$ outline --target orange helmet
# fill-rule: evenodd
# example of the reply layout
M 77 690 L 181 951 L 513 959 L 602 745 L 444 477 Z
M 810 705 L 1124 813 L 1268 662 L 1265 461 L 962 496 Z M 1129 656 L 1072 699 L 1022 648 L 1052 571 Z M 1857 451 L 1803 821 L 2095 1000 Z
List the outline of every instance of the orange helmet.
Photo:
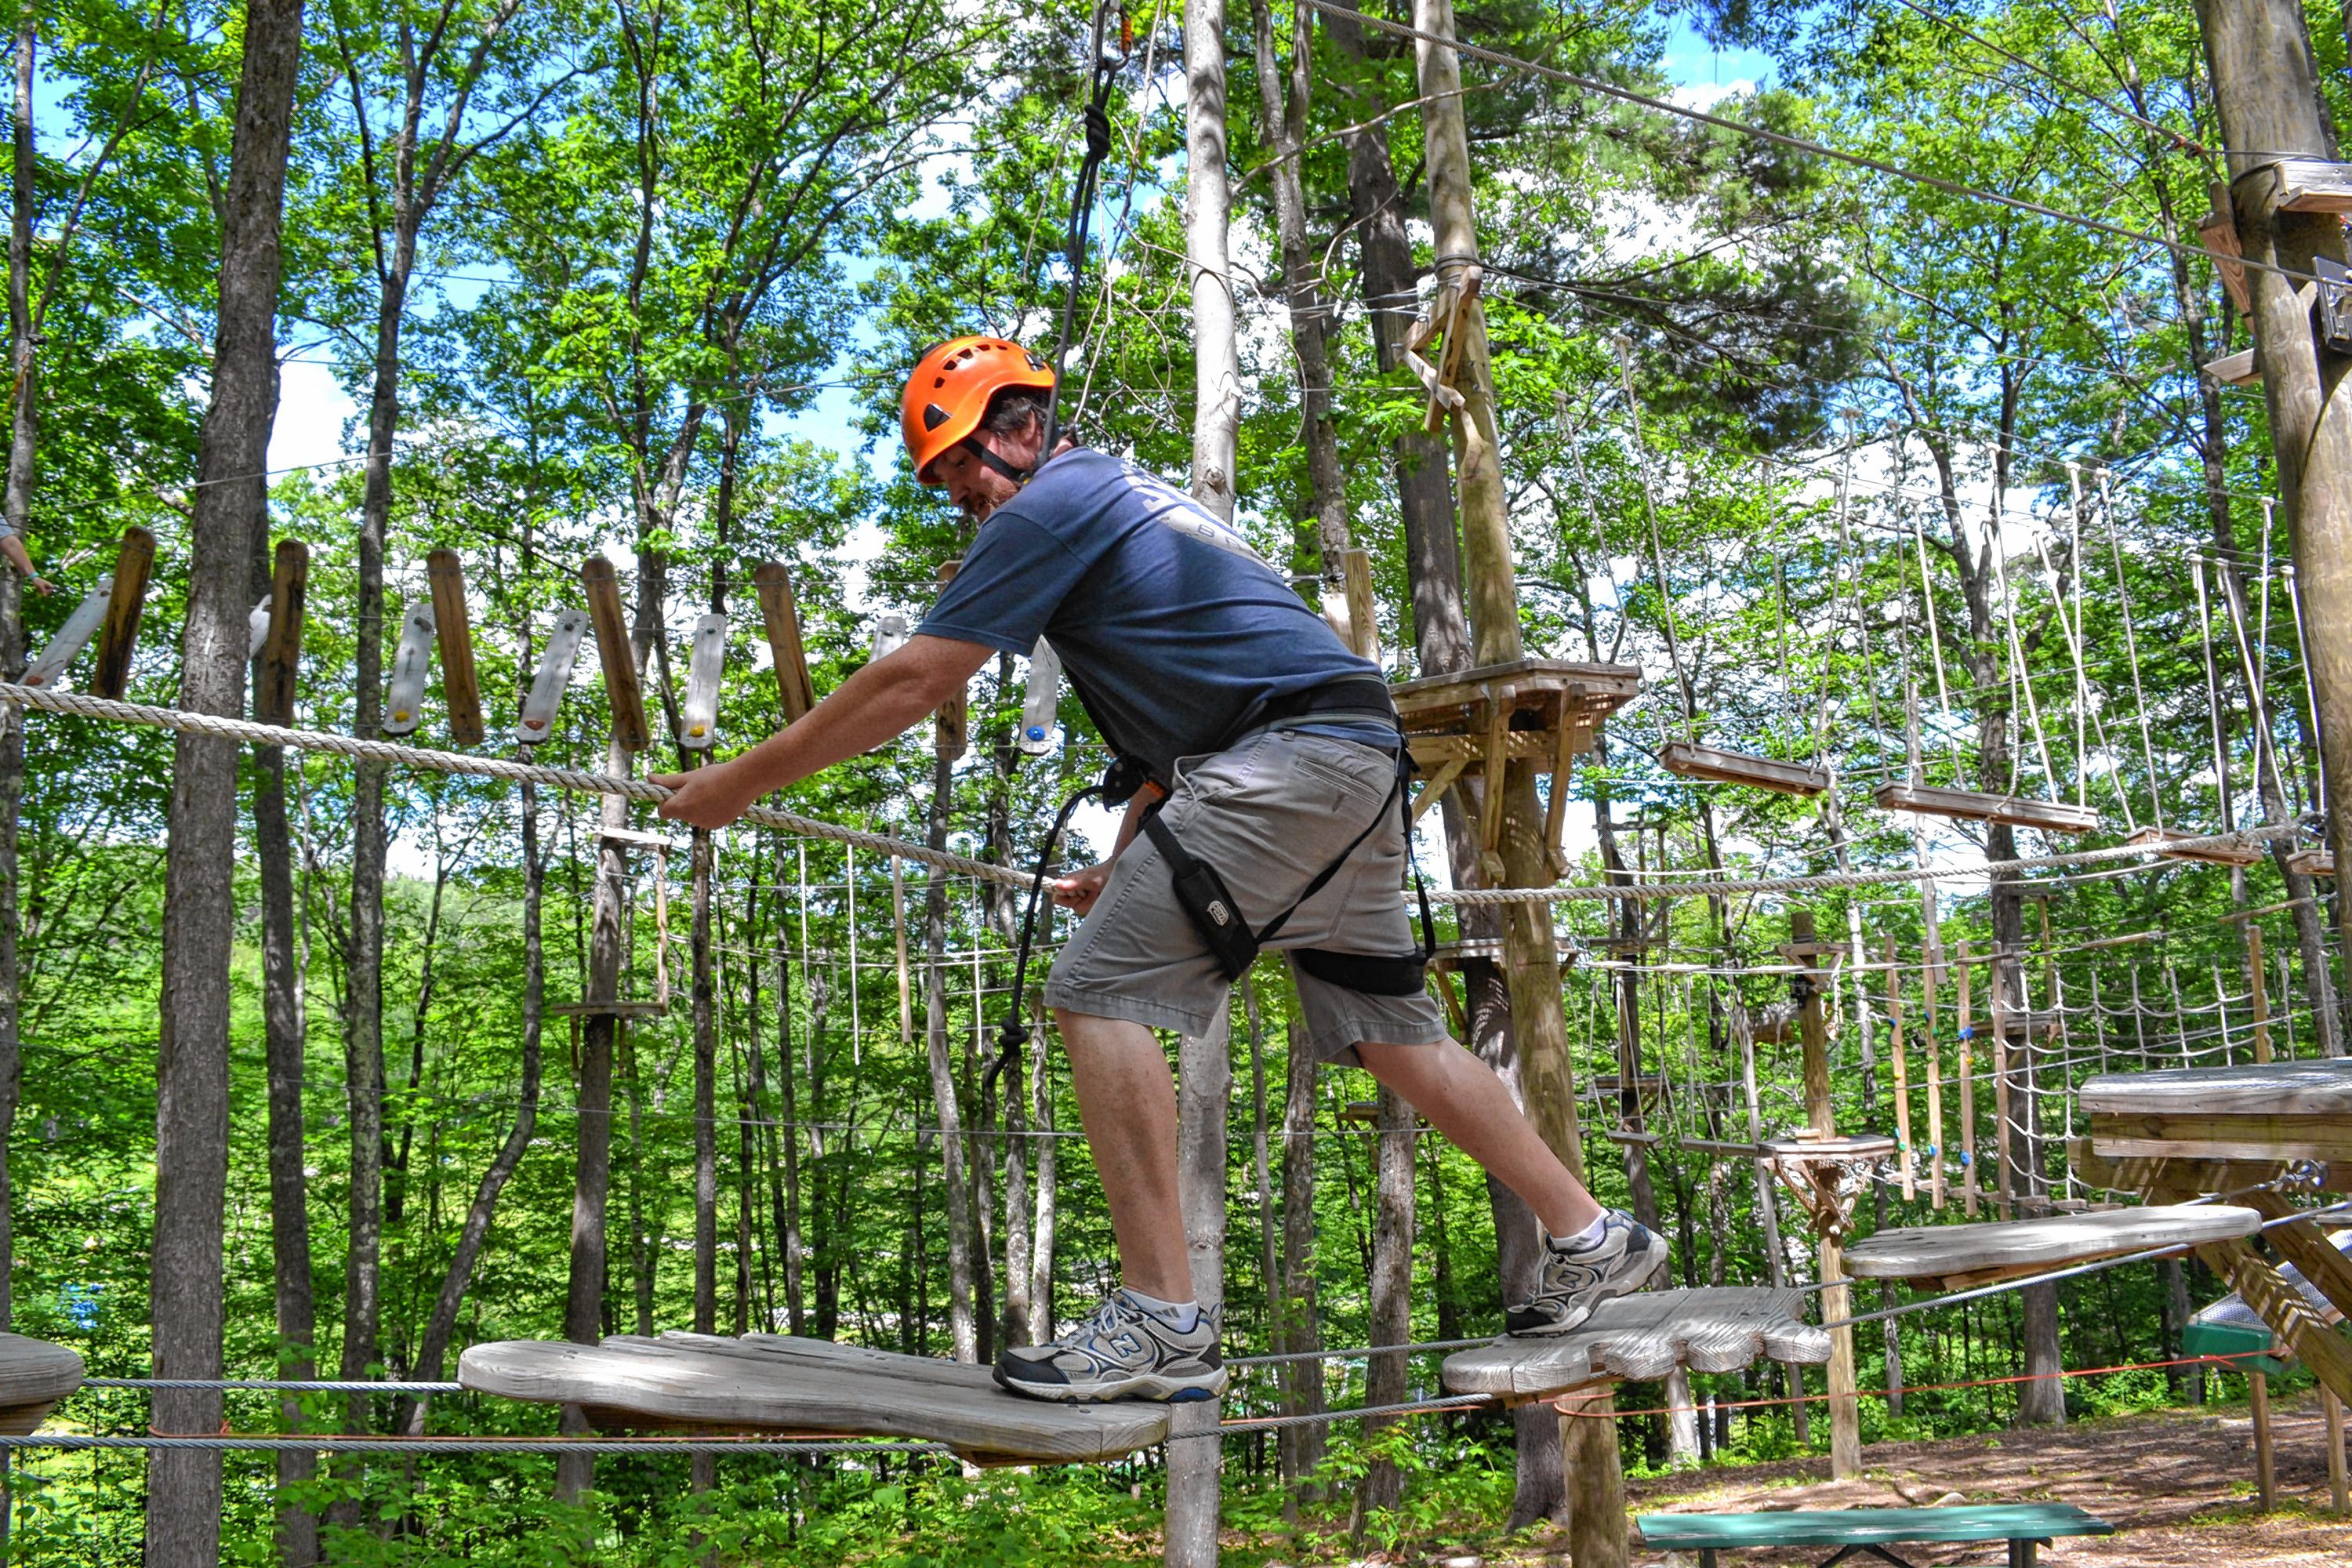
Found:
M 929 347 L 919 355 L 902 393 L 902 437 L 921 483 L 934 483 L 929 468 L 939 457 L 978 430 L 993 395 L 1005 388 L 1030 388 L 1050 394 L 1055 387 L 1055 374 L 1044 359 L 1015 343 L 1000 338 L 968 334 Z

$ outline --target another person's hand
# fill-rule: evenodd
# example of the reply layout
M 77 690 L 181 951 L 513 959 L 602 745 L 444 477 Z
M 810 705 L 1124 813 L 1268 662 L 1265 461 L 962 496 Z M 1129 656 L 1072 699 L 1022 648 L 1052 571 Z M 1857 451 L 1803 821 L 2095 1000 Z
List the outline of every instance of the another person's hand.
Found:
M 56 584 L 47 579 L 36 575 L 29 575 L 26 580 L 28 585 L 44 596 L 50 595 L 56 592 Z
M 1083 916 L 1090 910 L 1104 888 L 1111 870 L 1110 864 L 1098 864 L 1055 879 L 1049 884 L 1052 898 L 1056 904 L 1068 908 Z
M 657 813 L 663 819 L 684 822 L 692 826 L 714 830 L 729 826 L 740 817 L 757 797 L 746 795 L 734 763 L 709 765 L 689 773 L 650 775 L 649 782 L 672 791 L 670 797 L 658 805 Z

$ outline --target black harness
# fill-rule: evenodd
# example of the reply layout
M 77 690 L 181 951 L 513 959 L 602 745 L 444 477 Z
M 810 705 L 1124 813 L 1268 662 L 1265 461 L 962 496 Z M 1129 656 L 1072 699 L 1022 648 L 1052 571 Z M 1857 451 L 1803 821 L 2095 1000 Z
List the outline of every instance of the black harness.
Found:
M 1415 767 L 1400 730 L 1395 777 L 1373 816 L 1338 857 L 1316 875 L 1294 900 L 1260 929 L 1252 931 L 1218 871 L 1186 850 L 1153 803 L 1140 825 L 1171 869 L 1174 895 L 1229 981 L 1238 978 L 1303 904 L 1328 885 L 1379 824 L 1392 802 L 1397 807 L 1415 889 L 1422 941 L 1419 950 L 1400 955 L 1360 954 L 1310 947 L 1287 950 L 1301 971 L 1328 984 L 1374 995 L 1402 996 L 1422 992 L 1436 943 L 1424 880 L 1411 854 L 1411 813 L 1405 784 Z M 1007 1014 L 998 1031 L 998 1053 L 982 1078 L 982 1116 L 987 1117 L 996 1079 L 1017 1058 L 1030 1037 L 1021 1014 L 1040 897 L 1058 842 L 1078 804 L 1091 798 L 1122 805 L 1151 780 L 1148 766 L 1122 747 L 1100 783 L 1073 793 L 1061 806 L 1035 867 L 1017 945 L 1015 983 Z M 1273 724 L 1319 715 L 1375 720 L 1394 726 L 1398 720 L 1384 680 L 1362 675 L 1269 700 L 1246 712 L 1213 750 L 1227 750 L 1244 735 Z M 1107 741 L 1111 735 L 1074 672 L 1068 672 L 1080 702 Z

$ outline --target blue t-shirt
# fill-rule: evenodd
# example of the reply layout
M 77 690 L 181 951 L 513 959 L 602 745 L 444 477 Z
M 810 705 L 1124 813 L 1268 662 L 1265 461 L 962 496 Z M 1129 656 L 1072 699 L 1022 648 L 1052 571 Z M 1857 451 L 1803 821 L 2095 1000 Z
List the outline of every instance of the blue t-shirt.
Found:
M 1265 701 L 1348 678 L 1380 675 L 1377 667 L 1357 656 L 1231 528 L 1175 488 L 1136 466 L 1088 448 L 1075 448 L 1044 466 L 1017 496 L 992 512 L 919 632 L 1026 656 L 1041 636 L 1048 639 L 1117 745 L 1141 759 L 1160 780 L 1169 781 L 1174 758 L 1212 751 Z M 1394 747 L 1394 731 L 1326 720 L 1316 729 Z

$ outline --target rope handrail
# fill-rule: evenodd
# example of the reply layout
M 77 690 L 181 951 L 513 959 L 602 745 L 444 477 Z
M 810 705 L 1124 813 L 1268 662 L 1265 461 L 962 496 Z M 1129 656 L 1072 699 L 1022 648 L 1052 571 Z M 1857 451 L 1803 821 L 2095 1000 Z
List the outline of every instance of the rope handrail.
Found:
M 531 784 L 658 805 L 671 793 L 650 782 L 589 771 L 441 751 L 318 731 L 267 725 L 236 718 L 0 682 L 0 704 L 258 745 L 278 746 L 445 773 Z M 1707 878 L 1627 886 L 1579 885 L 1539 889 L 1430 889 L 1432 901 L 1465 907 L 1813 892 L 1883 885 L 2012 879 L 2020 873 L 2158 857 L 2156 846 L 2123 846 L 1961 866 L 1906 868 L 1753 879 Z M 1032 878 L 1019 870 L 869 830 L 856 829 L 775 807 L 753 806 L 740 820 L 804 837 L 824 839 L 1010 888 L 1026 889 Z M 2297 825 L 2284 824 L 2166 843 L 2160 852 L 2172 857 L 2192 849 L 2252 847 L 2299 834 Z

